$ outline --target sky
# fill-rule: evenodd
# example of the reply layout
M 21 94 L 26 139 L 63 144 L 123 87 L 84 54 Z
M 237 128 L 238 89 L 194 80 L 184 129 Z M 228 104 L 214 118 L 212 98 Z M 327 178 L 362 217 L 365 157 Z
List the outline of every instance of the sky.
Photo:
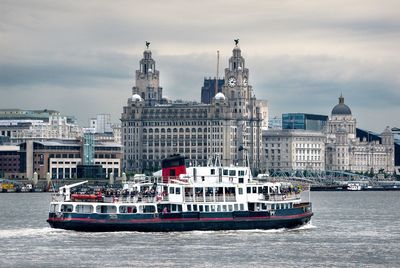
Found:
M 0 0 L 0 108 L 41 109 L 58 109 L 62 114 L 76 116 L 81 126 L 88 125 L 88 119 L 102 113 L 110 113 L 114 122 L 118 122 L 123 108 L 131 94 L 131 89 L 135 81 L 134 72 L 138 69 L 145 47 L 145 41 L 149 41 L 156 67 L 160 72 L 160 83 L 163 88 L 163 94 L 171 99 L 199 100 L 204 77 L 216 76 L 216 51 L 220 50 L 220 70 L 226 68 L 234 46 L 233 39 L 240 38 L 239 44 L 249 70 L 249 81 L 257 98 L 268 100 L 270 116 L 279 116 L 283 113 L 292 112 L 310 113 L 330 115 L 332 109 L 338 102 L 338 98 L 342 93 L 356 120 L 358 127 L 380 132 L 387 126 L 400 128 L 400 1 L 394 0 L 326 0 L 322 1 L 304 0 L 229 1 L 215 0 L 192 1 L 184 0 L 122 1 L 17 1 Z

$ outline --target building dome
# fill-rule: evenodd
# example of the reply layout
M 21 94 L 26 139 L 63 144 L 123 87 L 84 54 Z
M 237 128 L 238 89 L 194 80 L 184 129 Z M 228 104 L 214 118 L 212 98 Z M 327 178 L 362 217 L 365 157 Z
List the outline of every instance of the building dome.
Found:
M 344 103 L 344 99 L 342 95 L 339 98 L 339 104 L 336 105 L 332 110 L 331 114 L 334 115 L 351 115 L 351 111 L 349 107 L 345 104 Z
M 225 100 L 226 98 L 224 94 L 220 92 L 216 94 L 215 97 L 216 100 Z
M 132 96 L 132 101 L 142 101 L 143 99 L 139 96 L 141 95 L 135 94 Z

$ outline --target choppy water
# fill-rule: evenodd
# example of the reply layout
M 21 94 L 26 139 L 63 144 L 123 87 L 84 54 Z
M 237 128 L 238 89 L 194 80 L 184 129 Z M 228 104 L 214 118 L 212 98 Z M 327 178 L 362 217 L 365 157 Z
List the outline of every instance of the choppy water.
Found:
M 0 193 L 0 267 L 141 267 L 145 266 L 164 267 L 400 267 L 400 192 L 313 192 L 312 197 L 315 214 L 311 224 L 294 230 L 243 231 L 163 233 L 141 233 L 131 232 L 109 233 L 83 233 L 51 229 L 46 222 L 48 205 L 51 195 L 44 193 L 8 194 Z

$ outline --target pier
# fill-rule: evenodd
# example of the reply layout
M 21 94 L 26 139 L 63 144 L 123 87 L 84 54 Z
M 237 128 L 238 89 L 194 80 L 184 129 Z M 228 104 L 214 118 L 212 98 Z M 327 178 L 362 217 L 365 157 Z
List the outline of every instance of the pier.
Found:
M 310 185 L 312 191 L 340 191 L 347 190 L 347 186 L 350 184 L 359 184 L 363 190 L 400 190 L 400 181 L 390 178 L 370 177 L 350 172 L 342 171 L 330 171 L 308 170 L 277 170 L 272 172 L 271 172 L 267 178 L 272 181 L 280 181 L 284 180 L 301 182 Z

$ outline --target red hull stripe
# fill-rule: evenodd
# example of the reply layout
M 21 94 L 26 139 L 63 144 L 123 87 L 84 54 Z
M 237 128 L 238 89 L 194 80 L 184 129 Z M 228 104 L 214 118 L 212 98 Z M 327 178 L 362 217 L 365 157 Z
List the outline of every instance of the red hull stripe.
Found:
M 263 220 L 267 219 L 271 220 L 294 219 L 308 217 L 314 214 L 311 212 L 301 214 L 284 216 L 270 216 L 250 217 L 228 218 L 176 218 L 162 219 L 158 218 L 146 219 L 134 219 L 130 220 L 116 219 L 102 219 L 80 218 L 49 218 L 48 221 L 58 222 L 62 222 L 64 221 L 68 222 L 73 221 L 79 221 L 101 223 L 149 223 L 166 222 L 189 221 L 240 221 Z

